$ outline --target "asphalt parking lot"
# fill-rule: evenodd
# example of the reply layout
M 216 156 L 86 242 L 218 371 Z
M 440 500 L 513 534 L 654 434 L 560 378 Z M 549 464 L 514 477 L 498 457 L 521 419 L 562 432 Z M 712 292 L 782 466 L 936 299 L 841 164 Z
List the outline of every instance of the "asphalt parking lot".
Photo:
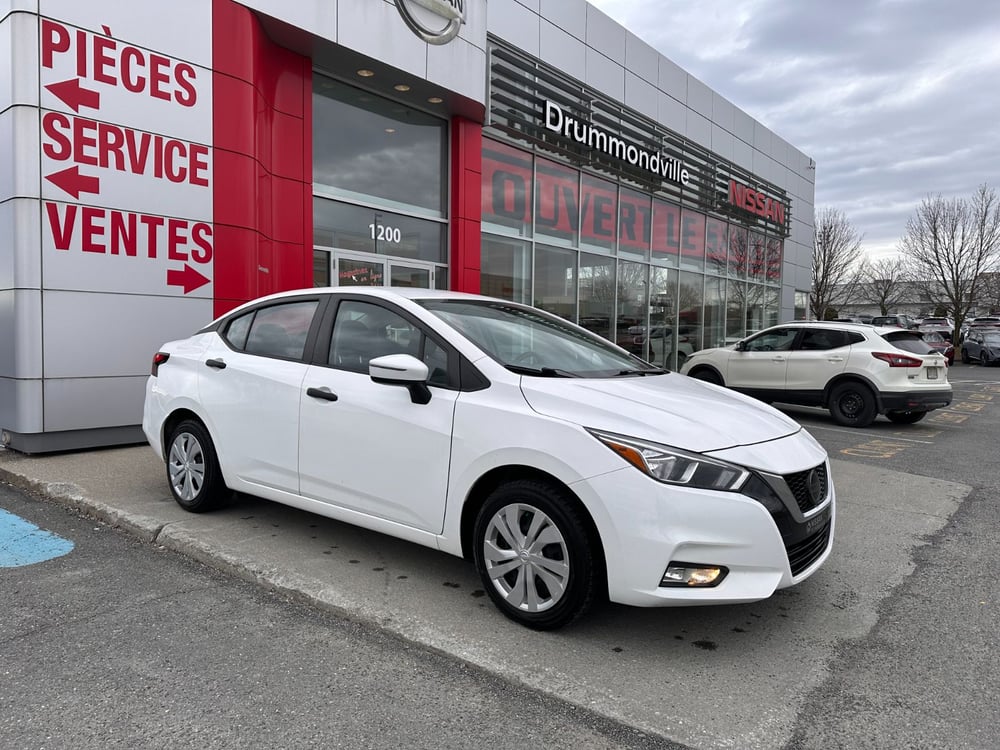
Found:
M 994 710 L 964 711 L 947 726 L 926 719 L 956 704 L 974 708 L 988 697 L 959 674 L 942 679 L 940 669 L 916 684 L 912 673 L 954 660 L 954 639 L 942 639 L 937 628 L 946 619 L 979 657 L 973 664 L 955 662 L 997 683 L 992 630 L 981 629 L 982 617 L 996 614 L 986 578 L 959 590 L 947 579 L 969 559 L 1000 568 L 976 535 L 989 526 L 964 511 L 988 513 L 990 505 L 970 503 L 989 476 L 995 419 L 1000 403 L 1000 370 L 958 365 L 951 371 L 956 403 L 916 425 L 901 427 L 881 419 L 865 430 L 843 429 L 820 410 L 786 408 L 829 449 L 838 493 L 837 543 L 828 564 L 808 582 L 755 604 L 707 608 L 641 609 L 607 605 L 573 627 L 554 633 L 530 632 L 503 619 L 488 602 L 471 564 L 420 547 L 245 496 L 219 513 L 193 516 L 176 507 L 165 484 L 163 468 L 147 446 L 36 459 L 0 454 L 0 470 L 153 542 L 244 578 L 356 619 L 632 727 L 696 748 L 857 747 L 919 746 L 992 747 L 976 743 Z M 861 693 L 880 710 L 861 725 L 853 696 Z M 911 607 L 894 638 L 884 643 L 881 632 L 907 604 Z M 897 660 L 872 671 L 873 655 Z M 928 598 L 923 589 L 936 590 L 940 599 Z

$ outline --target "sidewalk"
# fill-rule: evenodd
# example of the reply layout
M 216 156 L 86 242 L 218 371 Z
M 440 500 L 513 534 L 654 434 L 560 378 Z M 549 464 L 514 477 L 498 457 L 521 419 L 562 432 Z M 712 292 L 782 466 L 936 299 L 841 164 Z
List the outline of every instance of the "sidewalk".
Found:
M 827 665 L 845 641 L 864 637 L 876 622 L 879 603 L 911 572 L 913 550 L 946 523 L 970 489 L 964 485 L 835 460 L 832 469 L 838 493 L 837 542 L 828 564 L 807 582 L 752 605 L 643 610 L 609 604 L 563 632 L 537 633 L 511 623 L 493 608 L 471 563 L 433 550 L 275 504 L 240 495 L 230 507 L 208 514 L 187 514 L 171 498 L 164 468 L 148 445 L 30 457 L 0 449 L 0 479 L 37 493 L 206 564 L 356 620 L 372 624 L 420 646 L 450 655 L 485 671 L 636 728 L 699 748 L 781 746 L 789 739 L 797 712 L 811 690 L 823 681 Z M 678 690 L 687 696 L 726 695 L 726 710 L 720 713 L 713 701 L 677 700 Z

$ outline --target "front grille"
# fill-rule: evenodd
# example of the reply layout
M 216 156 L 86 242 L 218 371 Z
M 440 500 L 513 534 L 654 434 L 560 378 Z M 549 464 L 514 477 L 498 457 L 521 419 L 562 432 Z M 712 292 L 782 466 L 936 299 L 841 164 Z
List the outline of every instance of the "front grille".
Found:
M 828 493 L 828 479 L 825 463 L 812 469 L 783 476 L 785 481 L 794 496 L 800 510 L 804 514 L 821 504 L 825 499 Z M 810 493 L 809 476 L 815 470 L 818 481 L 818 490 L 815 497 Z
M 821 529 L 797 543 L 786 547 L 792 575 L 796 576 L 810 566 L 822 555 L 828 544 L 831 530 L 832 522 L 827 522 Z

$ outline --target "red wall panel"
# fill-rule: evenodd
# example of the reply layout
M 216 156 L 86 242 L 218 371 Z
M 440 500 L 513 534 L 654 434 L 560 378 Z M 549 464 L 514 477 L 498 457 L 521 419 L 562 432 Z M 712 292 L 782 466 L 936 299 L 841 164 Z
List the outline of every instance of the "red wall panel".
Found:
M 213 100 L 215 256 L 215 315 L 220 315 L 247 300 L 276 291 L 312 285 L 311 60 L 271 42 L 250 10 L 230 0 L 213 0 Z
M 451 285 L 452 290 L 476 293 L 480 291 L 482 171 L 482 127 L 479 123 L 456 116 L 452 121 L 451 160 Z

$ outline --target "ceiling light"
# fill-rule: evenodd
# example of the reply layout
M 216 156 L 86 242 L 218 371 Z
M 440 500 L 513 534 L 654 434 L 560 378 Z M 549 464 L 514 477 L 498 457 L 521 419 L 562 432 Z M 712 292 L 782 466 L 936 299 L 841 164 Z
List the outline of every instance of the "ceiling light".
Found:
M 410 90 L 410 86 L 405 84 L 398 84 L 394 86 L 394 90 L 401 92 L 405 92 Z
M 433 96 L 428 98 L 428 102 L 433 104 L 437 104 L 442 103 L 443 99 L 441 97 Z
M 375 75 L 374 71 L 367 69 L 357 69 L 357 74 L 362 77 L 371 77 Z

